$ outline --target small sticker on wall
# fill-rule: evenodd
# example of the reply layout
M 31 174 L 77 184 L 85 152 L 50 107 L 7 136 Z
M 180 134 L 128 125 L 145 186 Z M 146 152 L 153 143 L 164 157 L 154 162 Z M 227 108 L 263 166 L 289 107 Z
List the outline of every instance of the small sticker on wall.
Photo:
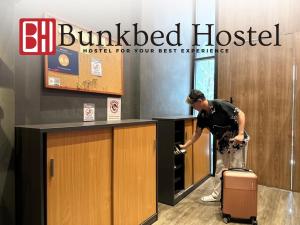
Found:
M 51 86 L 60 86 L 60 78 L 52 77 L 48 77 L 48 85 Z
M 85 122 L 90 121 L 95 121 L 95 104 L 91 103 L 86 103 L 84 104 L 83 113 L 83 119 Z

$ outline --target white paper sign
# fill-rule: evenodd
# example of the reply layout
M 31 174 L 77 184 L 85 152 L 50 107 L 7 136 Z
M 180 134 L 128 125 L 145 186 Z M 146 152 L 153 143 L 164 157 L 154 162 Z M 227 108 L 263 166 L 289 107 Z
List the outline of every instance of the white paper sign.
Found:
M 107 98 L 107 121 L 117 120 L 121 120 L 121 99 L 119 98 L 109 98 L 111 97 Z
M 102 65 L 101 61 L 96 59 L 92 59 L 91 62 L 91 74 L 94 75 L 98 76 L 102 76 Z
M 89 103 L 85 103 L 83 109 L 83 119 L 85 122 L 88 121 L 95 121 L 95 104 Z
M 60 78 L 52 77 L 48 77 L 48 85 L 51 86 L 60 86 Z

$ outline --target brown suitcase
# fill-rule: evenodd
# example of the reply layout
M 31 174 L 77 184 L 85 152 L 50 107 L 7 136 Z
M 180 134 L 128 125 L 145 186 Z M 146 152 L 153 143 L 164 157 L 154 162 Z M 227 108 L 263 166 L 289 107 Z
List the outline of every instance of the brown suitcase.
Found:
M 237 168 L 233 168 L 228 170 L 224 170 L 222 174 L 222 193 L 221 204 L 224 222 L 226 223 L 230 222 L 231 218 L 242 219 L 249 219 L 253 225 L 257 224 L 256 218 L 257 216 L 257 177 L 255 173 L 250 170 Z

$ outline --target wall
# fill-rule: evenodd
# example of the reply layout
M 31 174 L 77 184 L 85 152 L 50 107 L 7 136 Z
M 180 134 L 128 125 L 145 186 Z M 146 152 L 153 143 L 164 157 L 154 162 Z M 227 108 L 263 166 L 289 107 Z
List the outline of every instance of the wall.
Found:
M 41 56 L 18 56 L 18 19 L 24 17 L 41 17 L 47 12 L 78 25 L 95 30 L 105 29 L 114 30 L 114 24 L 121 22 L 124 29 L 131 28 L 132 23 L 140 23 L 140 1 L 136 0 L 104 0 L 98 1 L 94 0 L 77 2 L 69 0 L 64 1 L 56 0 L 50 1 L 28 0 L 0 0 L 0 26 L 1 30 L 0 41 L 0 224 L 10 225 L 14 223 L 14 166 L 13 162 L 14 134 L 14 124 L 23 124 L 48 123 L 76 121 L 82 121 L 82 109 L 83 103 L 96 103 L 96 120 L 106 120 L 106 95 L 88 94 L 64 91 L 47 90 L 43 88 L 43 61 Z M 124 70 L 125 92 L 122 98 L 122 118 L 134 118 L 139 117 L 139 72 L 140 68 L 139 55 L 135 54 L 125 54 L 124 59 Z
M 15 50 L 14 41 L 15 39 L 13 31 L 14 26 L 13 22 L 15 1 L 0 1 L 0 25 L 1 29 L 0 42 L 0 224 L 11 225 L 9 224 L 14 224 L 14 183 L 13 160 L 14 133 L 15 113 L 14 115 L 15 110 L 14 73 L 15 72 L 14 65 L 14 60 Z
M 186 97 L 190 91 L 192 76 L 192 65 L 193 63 L 191 54 L 176 53 L 164 54 L 152 53 L 154 54 L 140 54 L 140 115 L 144 118 L 150 118 L 160 116 L 189 115 L 189 108 L 185 101 Z M 142 4 L 142 26 L 144 30 L 152 30 L 160 29 L 167 32 L 175 28 L 176 23 L 181 23 L 181 41 L 184 45 L 179 48 L 191 48 L 193 38 L 192 33 L 192 23 L 194 23 L 194 1 L 188 1 L 184 2 L 176 0 L 157 1 L 159 0 L 150 1 L 144 0 Z M 173 48 L 166 45 L 157 48 Z
M 31 124 L 82 121 L 82 103 L 96 103 L 96 120 L 106 120 L 106 100 L 107 96 L 55 90 L 48 90 L 43 87 L 43 58 L 39 56 L 18 56 L 18 18 L 35 17 L 42 17 L 46 12 L 66 20 L 74 24 L 97 31 L 106 29 L 114 31 L 115 23 L 121 22 L 124 29 L 132 29 L 131 23 L 139 23 L 147 31 L 158 29 L 168 31 L 174 28 L 174 24 L 181 22 L 182 48 L 190 48 L 192 40 L 192 24 L 194 20 L 194 0 L 184 4 L 178 0 L 174 1 L 168 0 L 163 3 L 157 0 L 153 1 L 125 0 L 93 0 L 76 2 L 69 0 L 64 1 L 58 0 L 49 1 L 29 0 L 1 0 L 0 5 L 0 26 L 1 30 L 0 43 L 0 145 L 0 224 L 10 225 L 14 223 L 14 166 L 13 162 L 14 142 L 14 124 Z M 189 108 L 184 99 L 190 90 L 192 77 L 192 54 L 124 54 L 124 72 L 125 92 L 122 98 L 122 118 L 130 118 L 162 116 L 167 115 L 183 115 L 189 113 Z M 133 36 L 128 38 L 131 42 Z M 171 7 L 174 5 L 182 7 Z
M 42 57 L 38 56 L 18 56 L 16 59 L 16 124 L 50 123 L 57 122 L 82 121 L 82 111 L 83 103 L 95 103 L 96 107 L 96 119 L 101 120 L 106 119 L 106 101 L 107 95 L 87 94 L 73 92 L 49 90 L 43 88 L 43 66 Z M 97 31 L 106 29 L 116 31 L 115 24 L 121 22 L 124 29 L 131 28 L 131 24 L 140 21 L 140 1 L 132 0 L 97 1 L 95 0 L 75 2 L 70 0 L 66 1 L 62 1 L 56 0 L 52 1 L 24 0 L 18 2 L 15 6 L 15 17 L 14 22 L 17 23 L 19 18 L 26 17 L 41 17 L 46 12 L 55 15 L 80 26 Z M 124 58 L 124 70 L 125 92 L 122 98 L 122 118 L 133 118 L 139 116 L 139 105 L 135 103 L 139 101 L 139 56 L 135 54 L 126 54 Z M 112 33 L 116 36 L 116 32 Z
M 248 157 L 248 166 L 256 172 L 258 176 L 259 183 L 268 186 L 291 190 L 292 186 L 291 177 L 293 168 L 291 167 L 292 141 L 292 124 L 294 119 L 292 117 L 293 92 L 292 87 L 293 82 L 292 80 L 295 46 L 294 33 L 300 30 L 298 15 L 300 4 L 295 0 L 279 1 L 281 0 L 271 0 L 261 1 L 257 0 L 249 1 L 218 0 L 218 21 L 219 30 L 228 30 L 231 32 L 238 30 L 248 30 L 250 26 L 256 31 L 269 30 L 274 31 L 274 25 L 280 23 L 280 42 L 282 46 L 272 46 L 266 47 L 258 45 L 254 47 L 247 42 L 243 47 L 229 46 L 230 53 L 218 56 L 218 97 L 228 99 L 233 96 L 233 102 L 245 112 L 246 116 L 246 130 L 250 133 L 251 139 L 249 144 Z M 299 190 L 299 187 L 293 187 L 293 190 Z M 234 8 L 236 13 L 229 13 Z M 294 171 L 294 174 L 299 174 L 299 171 Z M 298 155 L 299 149 L 295 148 Z M 296 106 L 299 100 L 296 98 Z

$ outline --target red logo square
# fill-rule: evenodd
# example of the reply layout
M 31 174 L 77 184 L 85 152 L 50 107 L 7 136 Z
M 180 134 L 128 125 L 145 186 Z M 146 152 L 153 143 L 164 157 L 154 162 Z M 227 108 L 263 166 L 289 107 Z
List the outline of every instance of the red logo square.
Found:
M 53 18 L 23 18 L 19 20 L 19 53 L 22 55 L 52 55 L 56 53 L 56 20 Z

